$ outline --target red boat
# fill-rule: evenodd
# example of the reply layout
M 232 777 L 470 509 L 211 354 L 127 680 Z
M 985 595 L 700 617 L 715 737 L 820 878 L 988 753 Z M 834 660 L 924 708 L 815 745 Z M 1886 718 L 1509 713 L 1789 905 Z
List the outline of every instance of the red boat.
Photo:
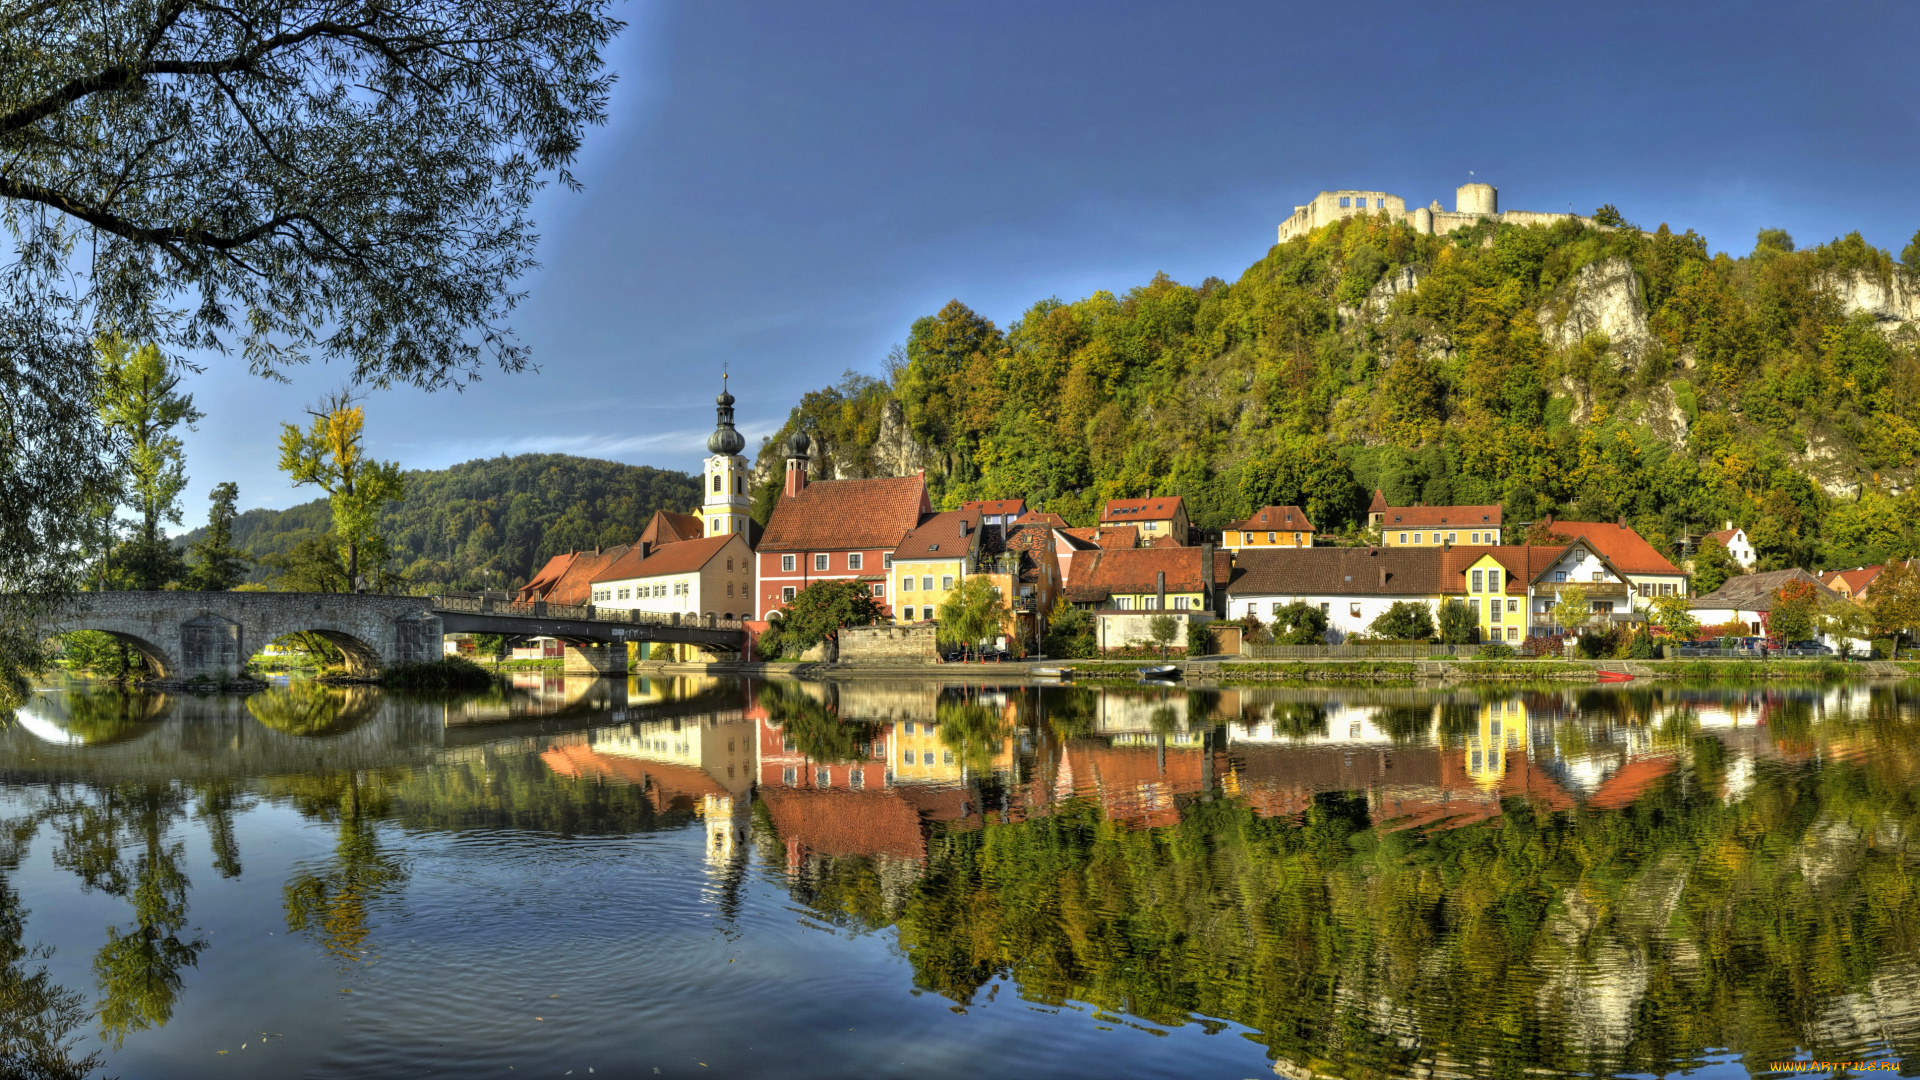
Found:
M 1606 671 L 1597 672 L 1597 680 L 1603 682 L 1611 682 L 1615 683 L 1631 681 L 1635 678 L 1630 673 Z

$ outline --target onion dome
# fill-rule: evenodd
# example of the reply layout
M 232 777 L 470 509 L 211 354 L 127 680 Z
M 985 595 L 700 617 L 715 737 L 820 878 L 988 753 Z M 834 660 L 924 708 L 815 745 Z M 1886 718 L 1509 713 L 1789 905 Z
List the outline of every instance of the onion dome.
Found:
M 710 452 L 719 455 L 738 455 L 745 447 L 745 439 L 735 430 L 733 419 L 735 398 L 725 390 L 726 375 L 723 375 L 723 392 L 716 398 L 717 427 L 706 442 Z
M 810 440 L 804 431 L 796 431 L 787 439 L 788 454 L 789 458 L 804 458 L 809 456 Z

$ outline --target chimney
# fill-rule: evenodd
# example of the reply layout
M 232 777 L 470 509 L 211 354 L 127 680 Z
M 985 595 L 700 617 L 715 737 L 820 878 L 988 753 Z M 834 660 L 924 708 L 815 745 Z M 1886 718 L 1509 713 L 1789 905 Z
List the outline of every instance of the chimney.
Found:
M 1210 540 L 1201 544 L 1202 558 L 1201 571 L 1202 575 L 1203 609 L 1216 610 L 1213 603 L 1216 598 L 1214 593 L 1215 585 L 1215 563 L 1214 546 Z
M 1729 519 L 1725 521 L 1724 530 L 1729 531 L 1733 529 L 1733 522 Z
M 1388 572 L 1384 564 L 1379 567 L 1378 580 L 1378 584 L 1382 589 L 1386 586 L 1388 579 Z
M 1158 571 L 1156 575 L 1156 584 L 1157 598 L 1156 610 L 1162 611 L 1166 610 L 1166 576 L 1164 571 Z
M 1617 519 L 1618 528 L 1625 529 L 1627 528 L 1627 524 L 1623 516 Z

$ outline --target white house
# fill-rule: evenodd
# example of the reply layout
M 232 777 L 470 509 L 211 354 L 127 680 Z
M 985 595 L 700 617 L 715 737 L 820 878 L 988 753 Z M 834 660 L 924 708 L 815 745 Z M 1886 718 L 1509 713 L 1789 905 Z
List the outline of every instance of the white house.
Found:
M 1443 594 L 1443 557 L 1453 554 L 1437 548 L 1278 548 L 1244 549 L 1236 553 L 1231 581 L 1227 588 L 1226 618 L 1237 619 L 1252 613 L 1267 622 L 1284 606 L 1299 601 L 1318 607 L 1327 617 L 1330 640 L 1339 641 L 1352 634 L 1366 632 L 1371 623 L 1398 601 L 1425 603 L 1437 619 L 1436 607 Z
M 1842 595 L 1821 582 L 1807 571 L 1798 568 L 1731 577 L 1715 592 L 1698 597 L 1689 604 L 1690 612 L 1703 628 L 1735 623 L 1744 624 L 1751 636 L 1765 636 L 1775 590 L 1792 581 L 1805 581 L 1813 586 L 1818 604 L 1822 605 L 1846 599 Z
M 592 579 L 592 603 L 599 607 L 670 613 L 709 615 L 722 619 L 753 619 L 754 610 L 754 557 L 743 532 L 735 532 L 652 547 L 638 543 Z
M 1750 571 L 1754 568 L 1756 560 L 1755 553 L 1751 543 L 1743 529 L 1735 527 L 1732 521 L 1728 520 L 1723 530 L 1709 534 L 1708 538 L 1717 540 L 1743 569 Z
M 1580 522 L 1548 520 L 1543 523 L 1557 540 L 1565 538 L 1565 548 L 1528 580 L 1531 622 L 1539 634 L 1553 631 L 1551 612 L 1565 585 L 1579 584 L 1587 596 L 1591 612 L 1615 622 L 1635 617 L 1657 596 L 1687 596 L 1687 576 L 1623 522 Z

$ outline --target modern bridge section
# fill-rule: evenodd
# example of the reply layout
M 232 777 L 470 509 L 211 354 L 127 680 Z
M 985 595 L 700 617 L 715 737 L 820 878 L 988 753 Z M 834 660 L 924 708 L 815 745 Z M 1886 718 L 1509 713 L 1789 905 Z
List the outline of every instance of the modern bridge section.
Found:
M 313 633 L 339 648 L 351 675 L 371 675 L 394 664 L 439 660 L 443 655 L 443 635 L 450 632 L 499 634 L 510 638 L 553 637 L 567 644 L 567 671 L 611 675 L 627 672 L 625 642 L 683 643 L 713 652 L 739 653 L 748 639 L 740 622 L 693 614 L 678 615 L 505 601 L 456 594 L 418 597 L 342 593 L 134 591 L 77 594 L 46 628 L 49 633 L 82 630 L 109 632 L 146 657 L 164 681 L 239 676 L 248 660 L 267 644 L 295 632 Z

